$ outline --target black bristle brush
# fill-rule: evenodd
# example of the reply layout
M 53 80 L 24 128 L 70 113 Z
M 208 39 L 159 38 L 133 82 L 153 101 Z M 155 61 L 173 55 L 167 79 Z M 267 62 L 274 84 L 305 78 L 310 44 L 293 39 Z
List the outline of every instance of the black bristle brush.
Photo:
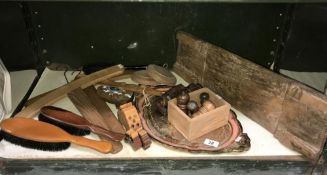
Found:
M 45 106 L 41 108 L 39 118 L 40 121 L 44 121 L 57 126 L 61 128 L 74 135 L 85 135 L 85 133 L 89 133 L 92 132 L 99 135 L 100 136 L 105 137 L 114 141 L 120 141 L 124 139 L 125 135 L 123 134 L 114 132 L 93 124 L 84 118 L 76 114 L 58 107 L 50 106 Z
M 68 142 L 59 142 L 55 143 L 41 142 L 30 140 L 25 139 L 23 138 L 17 137 L 6 132 L 2 130 L 1 129 L 0 134 L 3 138 L 3 139 L 16 145 L 19 145 L 28 148 L 46 151 L 60 151 L 68 149 L 70 147 L 70 143 Z
M 80 136 L 84 136 L 90 134 L 90 131 L 85 129 L 81 129 L 70 125 L 56 120 L 51 119 L 53 118 L 48 117 L 45 115 L 41 113 L 40 113 L 38 117 L 38 120 L 41 121 L 46 122 L 50 124 L 52 124 L 59 127 L 69 133 L 73 135 Z
M 85 138 L 84 137 L 71 135 L 65 131 L 60 128 L 50 124 L 32 119 L 26 118 L 14 117 L 16 118 L 10 118 L 5 120 L 0 123 L 1 130 L 0 132 L 4 139 L 10 142 L 24 147 L 42 150 L 51 151 L 58 151 L 66 149 L 70 146 L 71 143 L 90 148 L 98 151 L 104 153 L 109 153 L 112 149 L 112 143 L 105 141 L 98 141 Z

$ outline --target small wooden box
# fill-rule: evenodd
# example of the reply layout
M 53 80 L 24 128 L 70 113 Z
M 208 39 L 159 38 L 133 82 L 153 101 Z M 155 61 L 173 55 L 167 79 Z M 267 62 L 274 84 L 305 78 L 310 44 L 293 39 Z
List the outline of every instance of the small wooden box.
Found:
M 207 88 L 203 88 L 190 93 L 190 100 L 195 100 L 199 105 L 200 103 L 199 95 L 203 92 L 207 92 L 210 96 L 210 100 L 215 104 L 216 108 L 213 110 L 195 117 L 191 118 L 187 115 L 181 110 L 179 108 L 176 104 L 177 102 L 176 97 L 168 102 L 168 120 L 185 138 L 189 140 L 193 140 L 201 136 L 214 130 L 227 124 L 229 116 L 230 108 L 230 104 L 228 103 L 219 96 Z

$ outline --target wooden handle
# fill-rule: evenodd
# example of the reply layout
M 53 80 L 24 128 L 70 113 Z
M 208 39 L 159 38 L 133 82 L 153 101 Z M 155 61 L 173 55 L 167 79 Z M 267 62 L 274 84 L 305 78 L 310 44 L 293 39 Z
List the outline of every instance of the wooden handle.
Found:
M 55 90 L 57 89 L 53 89 L 49 91 L 38 95 L 33 97 L 29 99 L 28 100 L 24 105 L 25 107 L 29 106 L 29 105 L 34 103 L 35 102 L 39 99 L 50 93 Z
M 107 130 L 101 127 L 94 125 L 92 125 L 89 127 L 92 132 L 102 136 L 105 137 L 106 137 L 114 141 L 120 141 L 124 139 L 126 135 L 118 133 L 110 131 L 111 130 Z
M 38 114 L 41 107 L 45 106 L 50 105 L 65 97 L 66 94 L 78 88 L 82 88 L 83 89 L 102 81 L 115 76 L 120 75 L 124 72 L 124 68 L 123 65 L 117 65 L 94 73 L 73 81 L 58 88 L 52 91 L 41 97 L 25 108 L 17 114 L 14 116 L 16 117 L 31 118 Z
M 109 142 L 105 141 L 101 141 L 93 140 L 78 136 L 72 136 L 71 138 L 71 142 L 76 144 L 79 145 L 87 147 L 98 151 L 102 153 L 108 153 L 112 151 L 112 144 Z

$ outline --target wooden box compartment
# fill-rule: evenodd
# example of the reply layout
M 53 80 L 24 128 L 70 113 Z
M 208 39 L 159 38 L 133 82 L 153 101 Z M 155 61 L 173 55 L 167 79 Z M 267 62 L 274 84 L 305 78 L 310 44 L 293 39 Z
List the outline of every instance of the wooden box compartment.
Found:
M 199 95 L 204 92 L 208 93 L 210 97 L 210 101 L 211 101 L 215 104 L 216 108 L 213 110 L 200 115 L 193 118 L 191 118 L 187 115 L 181 110 L 179 108 L 176 104 L 178 99 L 174 98 L 168 102 L 168 120 L 186 139 L 191 140 L 195 139 L 201 136 L 225 125 L 228 123 L 228 120 L 230 108 L 230 104 L 228 103 L 219 96 L 207 88 L 203 88 L 190 93 L 190 100 L 195 100 L 199 105 L 200 103 Z

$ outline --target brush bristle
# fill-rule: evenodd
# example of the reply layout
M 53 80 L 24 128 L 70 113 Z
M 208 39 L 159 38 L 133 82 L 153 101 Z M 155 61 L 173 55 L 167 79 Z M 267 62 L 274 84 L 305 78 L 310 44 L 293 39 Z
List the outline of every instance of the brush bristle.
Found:
M 69 142 L 40 142 L 17 137 L 6 132 L 2 130 L 0 132 L 1 135 L 5 140 L 14 144 L 29 148 L 41 150 L 46 151 L 61 151 L 69 148 L 70 144 Z
M 41 121 L 46 122 L 50 124 L 52 124 L 59 127 L 69 133 L 73 135 L 80 136 L 84 136 L 90 134 L 90 131 L 89 130 L 81 129 L 71 126 L 67 124 L 63 123 L 53 120 L 42 114 L 39 114 L 38 119 Z

